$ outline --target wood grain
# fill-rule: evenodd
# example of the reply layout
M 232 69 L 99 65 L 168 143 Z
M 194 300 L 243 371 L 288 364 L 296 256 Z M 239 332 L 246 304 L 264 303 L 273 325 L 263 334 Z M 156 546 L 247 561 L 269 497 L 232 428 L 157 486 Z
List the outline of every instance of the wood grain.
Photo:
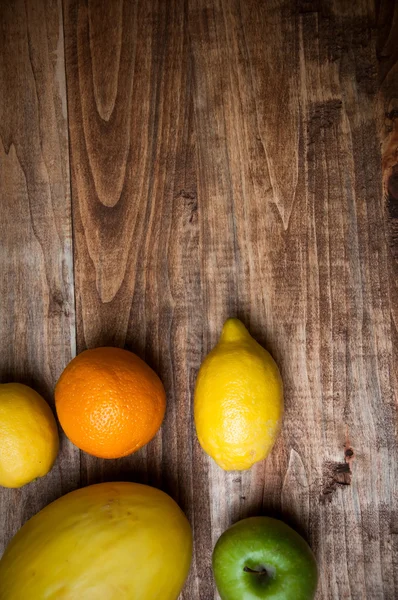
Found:
M 32 1 L 3 2 L 0 12 L 0 192 L 1 201 L 0 230 L 1 245 L 0 254 L 0 378 L 2 382 L 17 381 L 34 386 L 51 404 L 53 387 L 60 373 L 75 351 L 75 332 L 68 148 L 62 8 L 58 2 Z M 60 455 L 50 475 L 20 490 L 0 490 L 0 552 L 23 523 L 50 501 L 79 485 L 79 452 L 62 437 Z
M 124 346 L 140 354 L 160 374 L 169 396 L 165 423 L 154 441 L 133 456 L 117 461 L 104 461 L 82 454 L 81 464 L 67 443 L 59 463 L 67 485 L 55 469 L 47 481 L 18 492 L 0 494 L 0 510 L 8 538 L 27 515 L 71 486 L 115 479 L 141 481 L 163 488 L 179 502 L 193 524 L 195 543 L 193 567 L 182 596 L 185 600 L 217 598 L 211 571 L 211 552 L 217 537 L 233 522 L 248 515 L 267 514 L 284 518 L 306 537 L 316 553 L 321 573 L 317 600 L 393 600 L 398 597 L 397 442 L 397 305 L 398 208 L 397 182 L 398 14 L 392 1 L 259 0 L 63 0 L 73 220 L 77 351 L 100 345 Z M 68 168 L 63 71 L 61 12 L 57 2 L 26 3 L 10 2 L 4 14 L 2 76 L 8 87 L 1 98 L 2 198 L 8 217 L 0 229 L 6 245 L 0 290 L 7 303 L 1 314 L 2 364 L 8 378 L 42 374 L 46 392 L 73 351 L 74 320 L 72 287 Z M 282 435 L 270 457 L 247 472 L 225 474 L 199 448 L 192 421 L 192 394 L 199 363 L 216 342 L 225 318 L 241 317 L 257 340 L 271 351 L 281 368 L 285 385 L 286 411 Z M 30 504 L 10 515 L 28 496 Z M 49 306 L 62 307 L 48 318 Z
M 261 512 L 283 516 L 307 536 L 317 554 L 321 573 L 318 598 L 395 598 L 397 591 L 391 547 L 397 528 L 393 507 L 396 497 L 397 458 L 393 352 L 395 289 L 389 274 L 392 260 L 382 197 L 378 128 L 379 85 L 375 25 L 378 14 L 368 3 L 272 2 L 191 0 L 187 2 L 107 3 L 107 18 L 98 17 L 104 4 L 66 2 L 67 61 L 76 246 L 79 348 L 113 342 L 136 350 L 160 372 L 168 392 L 168 414 L 161 434 L 145 451 L 116 465 L 84 458 L 87 482 L 122 474 L 160 485 L 181 501 L 193 524 L 196 542 L 194 567 L 183 597 L 209 599 L 215 594 L 209 570 L 211 549 L 221 532 L 236 519 Z M 255 336 L 272 350 L 282 368 L 286 390 L 286 415 L 283 434 L 271 458 L 246 473 L 224 473 L 202 454 L 193 438 L 190 406 L 194 376 L 202 358 L 215 343 L 224 319 L 234 314 L 242 318 Z M 119 75 L 100 83 L 97 69 L 103 64 Z
M 379 72 L 380 89 L 379 98 L 379 111 L 382 145 L 383 190 L 386 198 L 387 217 L 390 229 L 390 244 L 394 257 L 398 259 L 398 142 L 398 43 L 396 42 L 398 34 L 398 7 L 396 3 L 386 2 L 381 2 L 378 11 L 378 45 L 377 49 L 380 67 Z
M 202 354 L 203 310 L 201 304 L 200 262 L 196 180 L 196 142 L 193 129 L 192 64 L 188 49 L 189 42 L 183 1 L 169 2 L 107 3 L 105 17 L 97 18 L 105 4 L 65 2 L 66 46 L 74 223 L 75 227 L 78 350 L 98 345 L 122 345 L 138 353 L 160 374 L 168 393 L 168 411 L 162 431 L 143 451 L 120 461 L 103 461 L 82 455 L 82 480 L 87 483 L 108 479 L 130 479 L 160 486 L 178 501 L 192 522 L 198 522 L 195 560 L 185 597 L 211 598 L 213 587 L 210 568 L 211 536 L 208 478 L 202 474 L 208 469 L 207 461 L 196 444 L 191 415 L 190 396 Z M 102 69 L 103 49 L 113 45 L 108 58 L 118 72 L 115 90 L 96 86 L 96 69 Z M 96 158 L 101 164 L 93 162 L 90 147 L 96 147 Z M 112 108 L 105 109 L 106 95 L 113 100 Z M 201 482 L 199 490 L 194 488 L 193 480 Z

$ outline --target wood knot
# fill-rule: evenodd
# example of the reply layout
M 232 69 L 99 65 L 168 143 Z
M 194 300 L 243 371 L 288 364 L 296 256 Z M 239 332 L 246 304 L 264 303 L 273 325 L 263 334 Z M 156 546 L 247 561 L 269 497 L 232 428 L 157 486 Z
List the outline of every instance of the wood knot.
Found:
M 197 216 L 198 206 L 197 195 L 195 191 L 187 191 L 182 188 L 176 198 L 182 198 L 189 212 L 189 223 L 197 223 L 198 214 Z
M 60 290 L 56 290 L 50 297 L 48 313 L 49 318 L 53 317 L 57 317 L 63 314 L 65 317 L 69 317 L 70 311 L 69 313 L 68 303 L 64 300 L 62 292 Z
M 385 115 L 387 119 L 393 121 L 398 118 L 398 109 L 395 109 L 395 108 L 389 112 L 386 112 Z
M 391 175 L 389 176 L 387 184 L 387 188 L 389 203 L 388 202 L 389 213 L 391 218 L 398 218 L 398 164 L 392 167 Z
M 325 102 L 317 102 L 310 105 L 310 111 L 308 125 L 308 130 L 309 144 L 313 143 L 317 138 L 322 130 L 331 128 L 341 118 L 342 102 L 340 99 L 332 99 Z
M 323 468 L 323 480 L 321 500 L 331 500 L 332 495 L 338 487 L 342 487 L 350 485 L 352 480 L 352 474 L 349 462 L 341 462 L 325 461 Z M 352 448 L 345 451 L 351 451 L 353 456 Z

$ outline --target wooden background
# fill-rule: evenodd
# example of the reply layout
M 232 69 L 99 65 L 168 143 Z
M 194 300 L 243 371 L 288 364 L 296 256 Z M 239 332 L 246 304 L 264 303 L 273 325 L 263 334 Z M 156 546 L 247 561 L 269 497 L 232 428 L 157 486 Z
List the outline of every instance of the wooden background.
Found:
M 168 413 L 158 437 L 137 454 L 119 461 L 101 461 L 79 452 L 63 436 L 60 456 L 49 476 L 20 490 L 0 490 L 0 550 L 30 516 L 61 494 L 96 481 L 125 479 L 159 485 L 179 502 L 193 524 L 195 539 L 194 561 L 182 598 L 208 600 L 216 597 L 211 571 L 211 552 L 216 539 L 230 523 L 252 514 L 280 515 L 307 537 L 318 558 L 321 573 L 317 599 L 398 599 L 397 319 L 398 203 L 398 7 L 394 0 L 63 0 L 5 0 L 1 3 L 0 52 L 0 380 L 31 383 L 52 403 L 53 386 L 68 360 L 84 348 L 108 344 L 128 347 L 147 360 L 161 376 L 168 394 Z M 200 362 L 216 341 L 225 318 L 237 315 L 278 360 L 285 381 L 286 413 L 282 434 L 270 458 L 246 472 L 224 473 L 199 449 L 192 421 L 192 390 Z

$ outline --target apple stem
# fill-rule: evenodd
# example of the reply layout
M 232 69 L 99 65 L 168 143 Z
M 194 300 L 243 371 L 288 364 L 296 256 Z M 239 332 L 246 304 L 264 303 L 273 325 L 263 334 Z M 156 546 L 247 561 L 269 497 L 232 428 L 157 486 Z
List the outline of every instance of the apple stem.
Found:
M 245 572 L 254 574 L 259 575 L 263 575 L 268 574 L 267 570 L 263 568 L 262 570 L 255 570 L 248 568 L 250 567 L 245 566 L 244 569 Z

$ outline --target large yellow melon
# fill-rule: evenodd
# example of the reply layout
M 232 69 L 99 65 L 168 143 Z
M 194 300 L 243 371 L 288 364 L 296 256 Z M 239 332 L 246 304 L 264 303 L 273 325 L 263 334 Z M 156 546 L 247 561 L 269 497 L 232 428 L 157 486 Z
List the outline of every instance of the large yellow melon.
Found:
M 74 491 L 53 502 L 26 523 L 10 542 L 0 562 L 0 600 L 176 600 L 182 588 L 190 567 L 192 551 L 192 537 L 189 523 L 177 504 L 166 494 L 152 487 L 131 483 L 102 483 Z

